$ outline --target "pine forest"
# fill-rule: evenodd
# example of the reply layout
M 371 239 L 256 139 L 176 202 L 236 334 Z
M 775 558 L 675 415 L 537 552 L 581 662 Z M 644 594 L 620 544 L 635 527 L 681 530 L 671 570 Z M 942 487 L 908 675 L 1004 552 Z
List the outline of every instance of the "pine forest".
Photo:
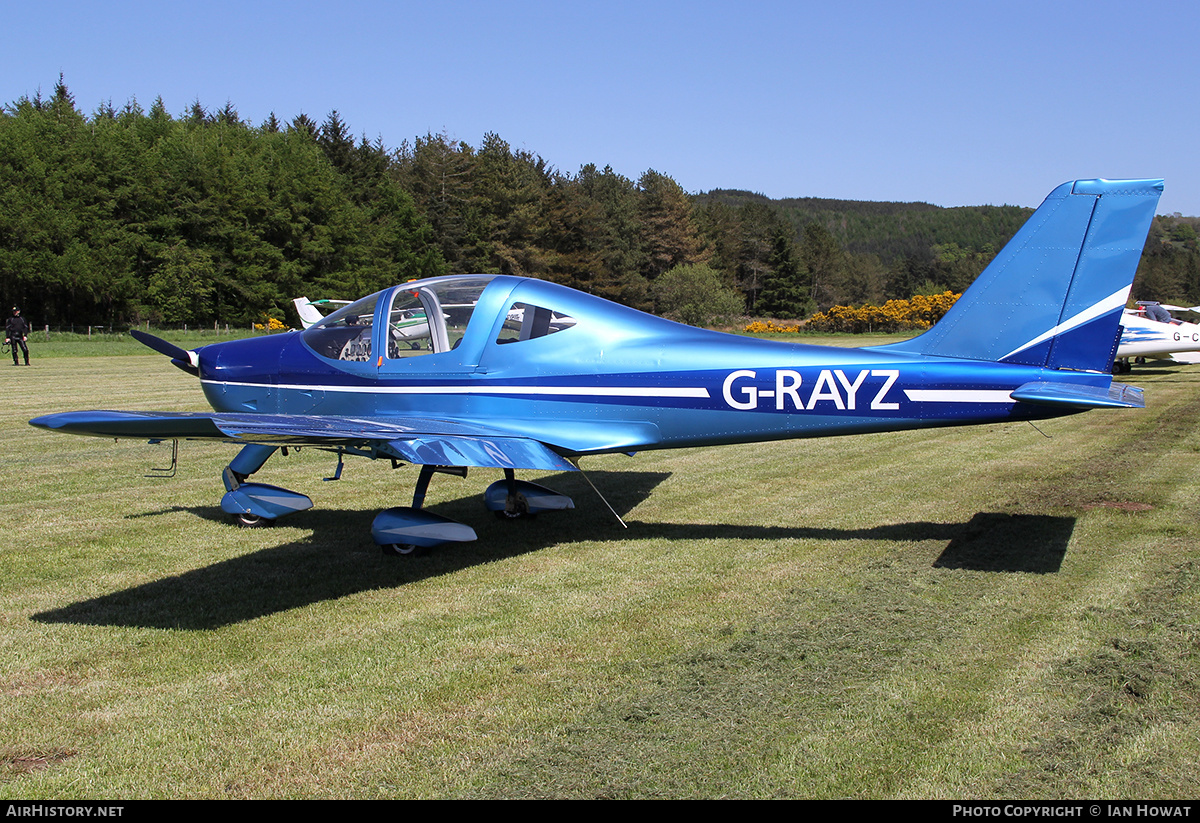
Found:
M 170 115 L 159 98 L 145 111 L 136 101 L 83 114 L 61 77 L 50 97 L 21 98 L 0 108 L 0 298 L 22 310 L 37 328 L 241 325 L 277 320 L 294 326 L 293 297 L 352 299 L 409 279 L 449 273 L 503 273 L 547 279 L 690 323 L 717 324 L 747 317 L 801 319 L 836 305 L 858 306 L 965 289 L 1032 212 L 1014 205 L 944 208 L 922 203 L 884 203 L 813 199 L 772 200 L 750 192 L 723 189 L 689 195 L 665 171 L 647 170 L 635 180 L 594 164 L 567 173 L 489 133 L 475 146 L 441 133 L 406 139 L 394 147 L 356 136 L 335 110 L 318 122 L 306 115 L 246 123 L 231 103 L 212 111 L 197 101 L 182 115 Z M 1189 305 L 1200 304 L 1199 218 L 1176 215 L 1155 218 L 1132 297 Z

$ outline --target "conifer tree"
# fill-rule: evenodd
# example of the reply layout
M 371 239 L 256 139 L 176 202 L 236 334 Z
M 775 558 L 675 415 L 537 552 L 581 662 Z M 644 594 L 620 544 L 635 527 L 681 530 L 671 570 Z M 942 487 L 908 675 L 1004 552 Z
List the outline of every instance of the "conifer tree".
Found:
M 692 204 L 683 190 L 671 177 L 649 169 L 637 182 L 640 194 L 638 216 L 640 221 L 642 246 L 644 250 L 643 275 L 650 281 L 674 266 L 707 262 L 712 255 L 706 251 L 692 215 Z
M 780 225 L 774 234 L 769 261 L 769 270 L 764 280 L 764 285 L 754 313 L 777 318 L 803 318 L 814 310 L 808 273 L 797 256 L 788 230 Z

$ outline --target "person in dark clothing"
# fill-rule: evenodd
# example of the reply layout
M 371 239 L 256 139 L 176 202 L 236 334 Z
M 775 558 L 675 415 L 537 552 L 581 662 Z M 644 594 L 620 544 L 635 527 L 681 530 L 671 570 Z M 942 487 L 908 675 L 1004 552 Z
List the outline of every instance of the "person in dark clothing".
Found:
M 26 320 L 21 316 L 19 307 L 13 306 L 12 315 L 6 323 L 6 336 L 5 343 L 11 346 L 14 365 L 19 365 L 18 358 L 18 345 L 24 355 L 24 365 L 30 365 L 27 339 L 30 327 Z
M 1173 319 L 1170 313 L 1158 303 L 1146 303 L 1144 306 L 1144 312 L 1146 317 L 1159 322 L 1170 323 Z

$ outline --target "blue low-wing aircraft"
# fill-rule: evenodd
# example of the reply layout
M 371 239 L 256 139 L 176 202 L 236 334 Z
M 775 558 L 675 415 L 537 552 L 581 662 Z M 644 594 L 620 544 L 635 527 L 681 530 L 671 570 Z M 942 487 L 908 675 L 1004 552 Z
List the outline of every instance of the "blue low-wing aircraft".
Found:
M 261 525 L 312 506 L 307 495 L 247 480 L 280 448 L 309 445 L 338 454 L 364 456 L 420 465 L 412 506 L 386 509 L 375 518 L 372 537 L 387 551 L 405 553 L 442 543 L 476 539 L 473 529 L 421 508 L 434 472 L 465 474 L 466 466 L 504 470 L 484 495 L 486 506 L 502 518 L 573 508 L 570 498 L 516 477 L 516 470 L 572 471 L 586 455 L 1050 418 L 1096 408 L 1142 408 L 1142 390 L 1111 381 L 1123 309 L 1162 187 L 1162 180 L 1079 180 L 1057 187 L 936 327 L 906 342 L 865 348 L 822 347 L 753 339 L 684 326 L 546 281 L 503 275 L 453 275 L 403 283 L 352 303 L 301 332 L 214 344 L 190 352 L 140 332 L 138 338 L 199 378 L 213 413 L 87 411 L 52 414 L 29 421 L 36 426 L 75 434 L 160 440 L 209 439 L 243 445 L 225 471 L 222 507 L 244 525 Z M 409 319 L 419 314 L 429 319 L 426 337 L 413 339 Z

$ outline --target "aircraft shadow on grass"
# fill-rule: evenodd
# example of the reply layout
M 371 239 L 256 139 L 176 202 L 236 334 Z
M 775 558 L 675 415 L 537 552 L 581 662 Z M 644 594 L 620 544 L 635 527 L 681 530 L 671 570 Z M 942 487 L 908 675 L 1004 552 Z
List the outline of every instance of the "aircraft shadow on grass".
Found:
M 519 522 L 487 521 L 480 516 L 479 499 L 472 495 L 434 507 L 451 517 L 476 519 L 480 524 L 480 541 L 438 548 L 421 557 L 384 557 L 374 544 L 361 538 L 374 512 L 313 510 L 295 515 L 292 525 L 312 529 L 312 537 L 219 562 L 178 575 L 32 615 L 39 622 L 193 630 L 208 630 L 370 590 L 395 588 L 401 595 L 406 584 L 565 543 L 602 540 L 617 544 L 632 540 L 840 540 L 948 541 L 933 566 L 981 571 L 1051 573 L 1058 570 L 1075 526 L 1075 518 L 978 512 L 966 523 L 911 522 L 846 529 L 812 526 L 758 526 L 706 523 L 683 524 L 630 522 L 625 531 L 594 497 L 579 509 Z M 634 510 L 669 474 L 650 472 L 597 472 L 589 474 L 620 515 Z M 551 478 L 553 484 L 582 503 L 593 493 L 575 472 Z M 218 507 L 174 508 L 129 516 L 148 517 L 183 509 L 205 519 L 227 522 Z

